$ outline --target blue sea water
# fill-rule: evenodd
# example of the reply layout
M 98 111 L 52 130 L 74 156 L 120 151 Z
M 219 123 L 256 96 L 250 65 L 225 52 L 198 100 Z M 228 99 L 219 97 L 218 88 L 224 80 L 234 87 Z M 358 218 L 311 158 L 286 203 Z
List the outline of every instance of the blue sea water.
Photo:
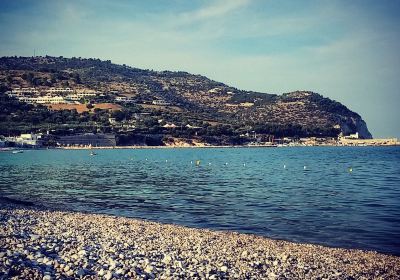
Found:
M 193 227 L 236 231 L 298 242 L 319 244 L 336 247 L 368 249 L 400 256 L 400 147 L 298 147 L 294 148 L 250 148 L 170 149 L 130 149 L 98 150 L 96 156 L 90 156 L 88 150 L 28 150 L 20 154 L 0 152 L 0 195 L 66 209 L 141 218 L 166 223 L 173 223 Z M 196 160 L 200 160 L 200 165 L 196 166 Z

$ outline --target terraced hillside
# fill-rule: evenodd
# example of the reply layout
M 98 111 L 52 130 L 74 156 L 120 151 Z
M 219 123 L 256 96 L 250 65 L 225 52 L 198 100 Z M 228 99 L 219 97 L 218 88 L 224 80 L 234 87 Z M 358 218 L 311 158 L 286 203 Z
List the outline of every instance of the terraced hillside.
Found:
M 92 90 L 102 93 L 101 100 L 92 100 L 91 103 L 102 102 L 115 103 L 115 97 L 127 97 L 132 101 L 129 105 L 121 104 L 125 114 L 121 119 L 128 120 L 132 118 L 133 113 L 147 113 L 147 125 L 139 122 L 136 127 L 144 129 L 151 127 L 155 129 L 157 119 L 161 123 L 173 123 L 177 126 L 189 125 L 201 128 L 209 134 L 212 129 L 218 128 L 219 133 L 237 135 L 249 130 L 279 136 L 336 136 L 341 132 L 346 135 L 357 132 L 364 138 L 372 138 L 365 123 L 360 116 L 343 105 L 313 92 L 299 91 L 279 95 L 264 93 L 245 91 L 209 79 L 200 75 L 193 75 L 185 72 L 157 71 L 139 69 L 96 59 L 52 57 L 0 57 L 0 94 L 17 87 L 34 87 L 40 90 L 52 87 L 66 87 Z M 169 106 L 150 105 L 155 100 L 161 100 Z M 10 121 L 6 115 L 0 118 L 0 122 Z M 115 112 L 108 112 L 111 118 Z M 201 129 L 196 135 L 203 134 Z

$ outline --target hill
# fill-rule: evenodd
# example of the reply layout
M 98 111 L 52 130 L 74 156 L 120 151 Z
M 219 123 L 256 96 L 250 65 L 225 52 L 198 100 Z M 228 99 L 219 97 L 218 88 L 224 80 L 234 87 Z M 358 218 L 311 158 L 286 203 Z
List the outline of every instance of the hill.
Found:
M 185 137 L 189 138 L 200 137 L 212 142 L 212 138 L 226 136 L 234 142 L 238 140 L 238 136 L 253 132 L 262 135 L 302 137 L 313 136 L 336 136 L 340 133 L 346 135 L 358 132 L 362 138 L 372 138 L 365 123 L 359 115 L 341 104 L 310 91 L 297 91 L 279 95 L 241 90 L 222 83 L 211 80 L 203 76 L 180 72 L 144 70 L 97 59 L 53 57 L 0 57 L 0 91 L 1 97 L 0 134 L 7 134 L 30 130 L 42 130 L 46 127 L 58 131 L 68 129 L 76 131 L 94 130 L 101 131 L 129 131 L 129 124 L 137 132 Z M 85 103 L 88 110 L 61 110 L 64 106 L 53 106 L 46 104 L 23 105 L 4 94 L 14 88 L 33 87 L 42 95 L 53 88 L 69 88 L 75 92 L 81 92 L 81 99 L 75 103 Z M 112 111 L 100 104 L 118 104 Z M 94 92 L 94 95 L 82 94 L 86 92 Z

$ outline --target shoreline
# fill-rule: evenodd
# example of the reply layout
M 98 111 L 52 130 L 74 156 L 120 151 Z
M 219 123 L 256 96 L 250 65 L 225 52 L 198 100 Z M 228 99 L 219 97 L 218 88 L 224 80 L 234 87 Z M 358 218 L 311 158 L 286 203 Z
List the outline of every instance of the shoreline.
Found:
M 304 279 L 327 278 L 331 279 L 364 278 L 396 279 L 400 273 L 400 257 L 369 251 L 325 247 L 318 245 L 296 243 L 228 231 L 219 231 L 190 228 L 177 225 L 165 224 L 137 219 L 52 209 L 41 206 L 34 206 L 10 199 L 0 198 L 0 278 L 14 275 L 15 279 L 50 279 L 66 277 L 92 279 L 129 279 L 136 278 L 155 279 L 250 279 Z
M 74 147 L 40 147 L 36 148 L 22 147 L 10 147 L 0 148 L 0 152 L 9 152 L 17 150 L 110 150 L 117 149 L 115 150 L 124 149 L 130 149 L 134 150 L 138 149 L 220 149 L 227 149 L 264 148 L 299 148 L 322 147 L 320 148 L 329 147 L 363 148 L 368 147 L 400 147 L 400 143 L 395 145 L 377 145 L 357 146 L 329 145 L 295 146 L 283 146 L 257 145 L 253 145 L 249 146 L 245 145 L 239 145 L 231 146 L 227 145 L 223 146 L 212 145 L 208 146 L 149 146 L 95 146 L 89 147 L 85 146 L 81 147 L 78 146 Z
M 100 149 L 98 150 L 105 149 L 186 149 L 184 148 L 191 149 L 219 149 L 217 148 L 225 149 L 229 149 L 252 148 L 296 148 L 319 147 L 355 147 L 359 148 L 370 147 L 399 147 L 400 145 L 396 144 L 397 145 L 380 145 L 358 146 L 352 146 L 330 145 L 324 145 L 302 146 L 285 146 L 279 147 L 281 146 L 259 145 L 253 145 L 249 146 L 245 145 L 225 146 L 218 146 L 214 145 L 206 146 L 108 146 L 86 147 L 57 147 L 52 149 L 73 150 L 83 150 Z

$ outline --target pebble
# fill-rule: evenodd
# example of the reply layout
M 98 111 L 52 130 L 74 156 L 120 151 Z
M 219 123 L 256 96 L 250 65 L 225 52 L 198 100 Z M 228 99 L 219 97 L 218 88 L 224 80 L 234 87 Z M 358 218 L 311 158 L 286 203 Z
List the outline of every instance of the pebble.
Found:
M 78 253 L 78 255 L 82 255 L 80 256 L 86 255 L 87 252 L 84 250 L 80 250 Z
M 101 276 L 105 275 L 105 271 L 103 268 L 101 269 L 97 272 L 97 275 L 101 277 Z
M 116 273 L 117 274 L 121 275 L 125 275 L 125 270 L 121 268 L 117 270 Z
M 164 255 L 164 257 L 162 261 L 163 263 L 168 265 L 169 264 L 171 263 L 172 259 L 173 258 L 169 255 Z
M 79 269 L 76 273 L 77 276 L 81 277 L 85 275 L 86 275 L 86 271 L 83 269 Z
M 111 272 L 109 272 L 111 271 L 107 272 L 104 276 L 105 279 L 108 280 L 112 279 L 113 276 Z
M 37 238 L 38 240 L 40 236 L 38 235 L 36 235 L 32 234 L 31 236 L 30 234 L 30 239 L 33 241 L 37 240 Z
M 153 266 L 149 265 L 147 265 L 144 270 L 145 272 L 149 274 L 153 272 L 154 268 Z
M 102 279 L 179 279 L 256 279 L 324 279 L 373 279 L 378 277 L 382 279 L 396 279 L 400 272 L 400 257 L 380 254 L 375 252 L 330 248 L 307 244 L 298 244 L 249 235 L 229 232 L 218 232 L 202 229 L 195 229 L 125 218 L 63 211 L 50 211 L 33 208 L 22 208 L 3 203 L 0 198 L 0 225 L 1 235 L 7 237 L 0 240 L 0 278 L 11 270 L 18 274 L 19 279 L 63 279 L 67 278 Z

